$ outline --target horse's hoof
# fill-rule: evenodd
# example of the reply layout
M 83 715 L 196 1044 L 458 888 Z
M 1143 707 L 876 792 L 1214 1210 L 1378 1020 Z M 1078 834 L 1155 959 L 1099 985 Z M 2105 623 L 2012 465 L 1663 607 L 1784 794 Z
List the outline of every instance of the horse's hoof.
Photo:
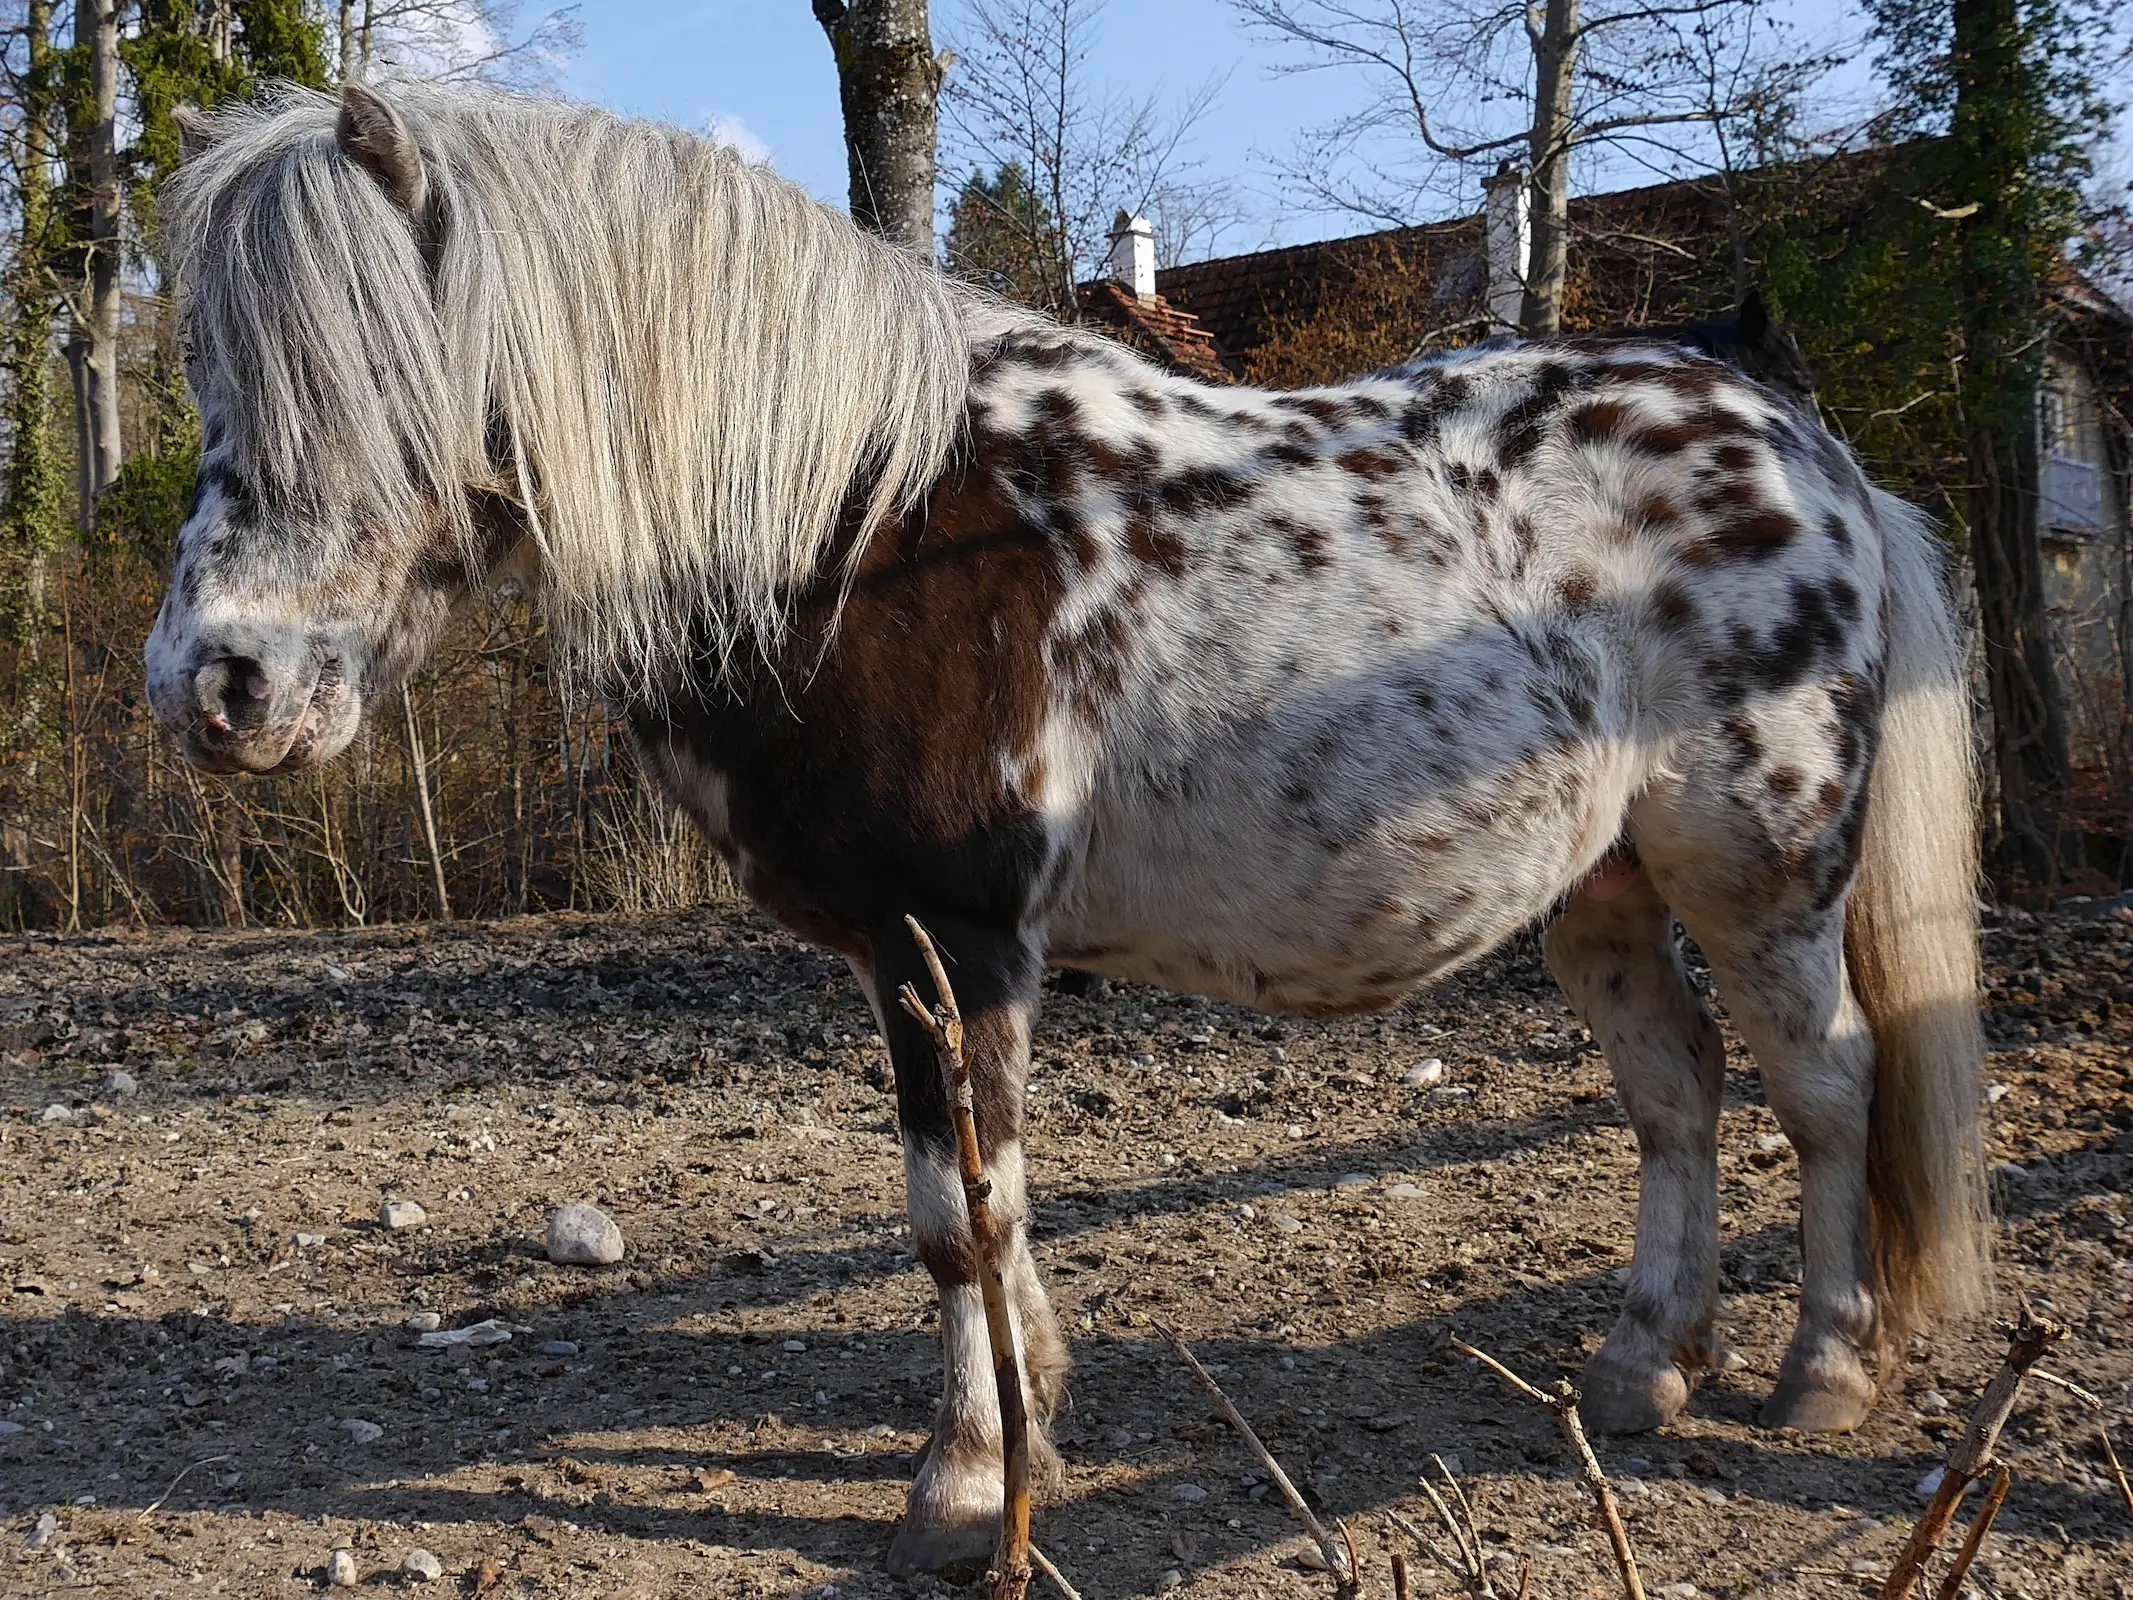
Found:
M 907 1518 L 893 1538 L 886 1561 L 889 1573 L 903 1579 L 927 1573 L 957 1585 L 972 1583 L 982 1577 L 991 1565 L 998 1539 L 997 1517 L 972 1522 L 919 1524 Z
M 1781 1378 L 1759 1416 L 1761 1427 L 1819 1433 L 1848 1433 L 1863 1423 L 1871 1410 L 1873 1395 L 1815 1387 L 1801 1381 Z
M 1614 1435 L 1647 1432 L 1663 1427 L 1680 1413 L 1688 1401 L 1689 1385 L 1680 1370 L 1670 1364 L 1657 1373 L 1628 1372 L 1597 1360 L 1581 1378 L 1579 1412 L 1585 1427 L 1592 1432 Z

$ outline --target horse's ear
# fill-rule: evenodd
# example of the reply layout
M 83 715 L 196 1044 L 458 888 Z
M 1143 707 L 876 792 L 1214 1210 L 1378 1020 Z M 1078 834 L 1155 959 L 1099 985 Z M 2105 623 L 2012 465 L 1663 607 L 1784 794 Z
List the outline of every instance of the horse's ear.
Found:
M 215 141 L 214 123 L 199 108 L 189 103 L 181 103 L 172 108 L 171 117 L 177 133 L 181 163 L 191 161 L 205 152 Z
M 395 203 L 419 224 L 423 219 L 430 193 L 424 162 L 403 118 L 389 101 L 361 82 L 351 81 L 343 86 L 336 135 L 339 148 L 351 159 L 371 172 Z
M 1738 321 L 1743 341 L 1751 347 L 1761 347 L 1770 330 L 1770 318 L 1759 289 L 1751 289 L 1742 301 L 1738 314 Z

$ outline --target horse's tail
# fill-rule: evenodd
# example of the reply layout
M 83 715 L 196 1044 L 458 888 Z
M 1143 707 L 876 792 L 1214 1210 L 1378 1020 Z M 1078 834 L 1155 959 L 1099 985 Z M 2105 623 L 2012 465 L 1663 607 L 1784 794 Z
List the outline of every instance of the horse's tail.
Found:
M 1873 514 L 1882 531 L 1886 566 L 1887 691 L 1878 754 L 1870 784 L 1859 873 L 1848 904 L 1845 945 L 1853 990 L 1870 1024 L 1878 1062 L 1869 1133 L 1868 1178 L 1876 1272 L 1885 1329 L 1896 1338 L 1938 1316 L 1959 1316 L 1979 1308 L 1986 1288 L 1989 1247 L 1981 1120 L 1982 1035 L 1979 1014 L 1977 786 L 1963 649 L 1949 604 L 1935 531 L 1924 514 L 1876 490 Z

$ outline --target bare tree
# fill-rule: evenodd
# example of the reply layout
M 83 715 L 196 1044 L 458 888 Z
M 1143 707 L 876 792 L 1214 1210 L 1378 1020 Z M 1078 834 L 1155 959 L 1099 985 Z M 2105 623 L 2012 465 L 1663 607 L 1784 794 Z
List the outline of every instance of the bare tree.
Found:
M 1577 0 L 1230 0 L 1256 33 L 1299 51 L 1282 71 L 1356 71 L 1370 90 L 1355 112 L 1310 131 L 1287 165 L 1287 176 L 1322 207 L 1393 225 L 1409 222 L 1446 196 L 1469 198 L 1475 178 L 1523 165 L 1531 238 L 1519 323 L 1527 335 L 1544 336 L 1559 330 L 1567 266 L 1568 206 L 1573 159 L 1602 150 L 1678 153 L 1695 133 L 1733 114 L 1732 106 L 1712 104 L 1695 29 L 1727 26 L 1743 0 L 1601 0 L 1589 10 Z
M 836 60 L 849 168 L 849 209 L 854 221 L 931 259 L 934 246 L 934 203 L 939 91 L 949 58 L 933 53 L 926 0 L 813 0 L 813 13 L 826 32 Z
M 1045 263 L 1047 309 L 1071 321 L 1079 309 L 1075 284 L 1094 272 L 1107 253 L 1111 223 L 1120 210 L 1148 216 L 1155 228 L 1159 261 L 1167 265 L 1207 249 L 1243 212 L 1229 186 L 1206 177 L 1184 148 L 1224 84 L 1210 79 L 1169 112 L 1156 96 L 1134 99 L 1105 93 L 1089 79 L 1088 54 L 1105 0 L 964 0 L 952 42 L 956 66 L 946 90 L 946 146 L 957 163 L 991 174 L 1012 165 L 1024 173 L 1042 205 L 1001 218 L 1004 227 L 1042 227 L 1044 235 L 1026 242 Z
M 84 529 L 94 524 L 96 498 L 116 480 L 123 459 L 118 362 L 122 302 L 120 225 L 121 199 L 117 157 L 119 34 L 117 0 L 76 0 L 74 19 L 75 49 L 87 69 L 84 98 L 89 117 L 74 122 L 69 156 L 78 274 L 70 305 L 72 332 L 67 347 L 77 412 L 79 517 Z
M 536 93 L 559 93 L 561 69 L 583 44 L 583 28 L 576 3 L 543 13 L 522 30 L 519 0 L 337 0 L 337 73 L 344 82 L 392 75 L 456 82 L 472 82 Z

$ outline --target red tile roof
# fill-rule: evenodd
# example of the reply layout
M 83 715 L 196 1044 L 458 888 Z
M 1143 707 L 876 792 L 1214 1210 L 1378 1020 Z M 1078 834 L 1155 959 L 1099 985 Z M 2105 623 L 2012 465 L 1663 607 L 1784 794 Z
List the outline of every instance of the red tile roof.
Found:
M 1081 318 L 1084 325 L 1097 327 L 1142 353 L 1182 374 L 1224 384 L 1235 380 L 1219 359 L 1214 341 L 1191 313 L 1174 308 L 1161 293 L 1145 301 L 1115 280 L 1103 279 L 1079 286 Z

